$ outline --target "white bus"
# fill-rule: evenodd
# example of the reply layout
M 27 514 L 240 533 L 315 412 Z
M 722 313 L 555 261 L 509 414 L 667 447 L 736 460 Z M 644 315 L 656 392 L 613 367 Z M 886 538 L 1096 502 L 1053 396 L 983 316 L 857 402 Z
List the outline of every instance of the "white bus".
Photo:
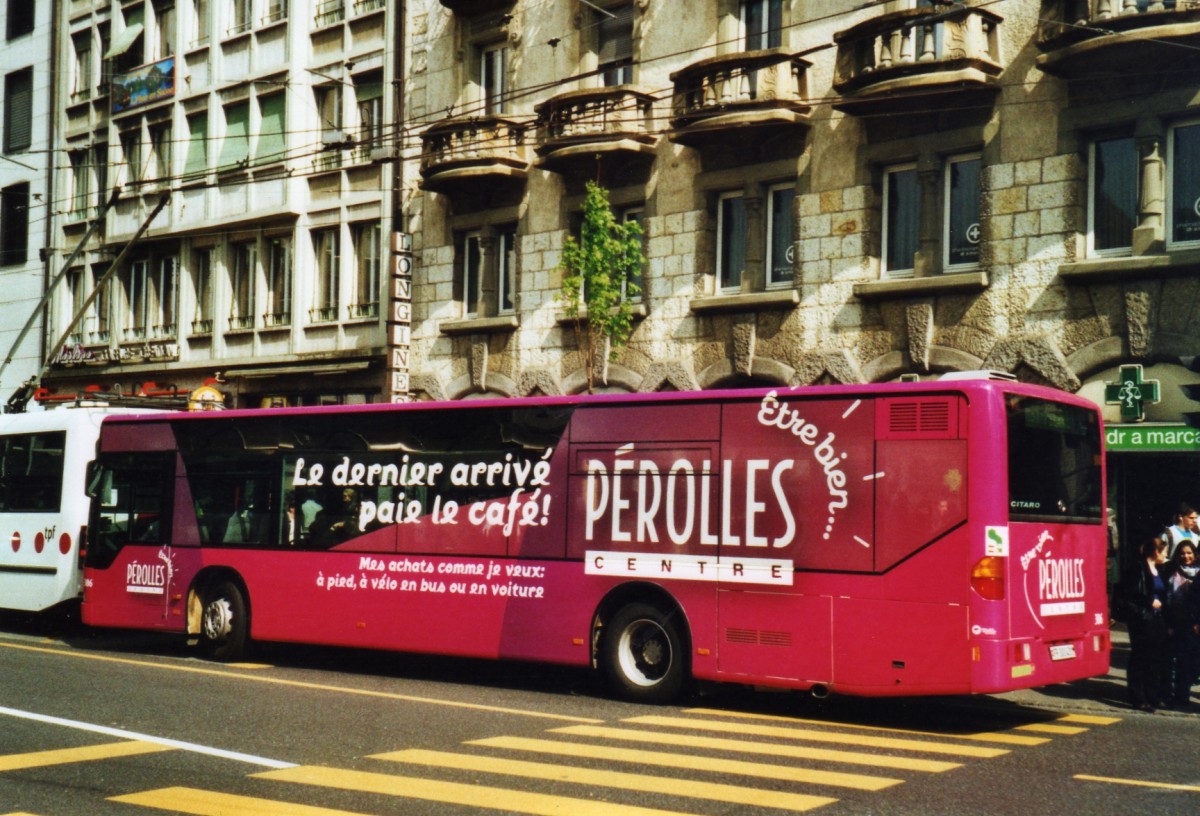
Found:
M 85 493 L 88 464 L 94 459 L 102 418 L 108 414 L 140 412 L 136 409 L 101 406 L 69 406 L 41 412 L 0 415 L 0 609 L 39 612 L 65 602 L 77 601 L 82 595 L 82 554 L 90 501 Z

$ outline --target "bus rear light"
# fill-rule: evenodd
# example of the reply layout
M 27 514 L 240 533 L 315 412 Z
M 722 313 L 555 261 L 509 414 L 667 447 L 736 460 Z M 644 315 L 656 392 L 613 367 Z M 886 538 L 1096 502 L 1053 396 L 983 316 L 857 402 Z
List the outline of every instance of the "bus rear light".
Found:
M 1032 658 L 1031 646 L 1027 642 L 1025 643 L 1015 644 L 1014 653 L 1014 662 L 1029 662 Z
M 1005 585 L 1004 576 L 1005 562 L 1003 557 L 995 556 L 986 556 L 978 561 L 972 570 L 971 579 L 971 587 L 983 598 L 989 600 L 1005 600 Z

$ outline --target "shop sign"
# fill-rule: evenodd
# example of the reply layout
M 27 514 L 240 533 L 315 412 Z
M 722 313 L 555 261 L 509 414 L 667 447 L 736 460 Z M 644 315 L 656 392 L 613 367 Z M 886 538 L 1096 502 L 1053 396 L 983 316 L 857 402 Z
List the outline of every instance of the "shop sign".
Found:
M 1200 452 L 1200 428 L 1195 428 L 1185 425 L 1110 425 L 1106 427 L 1106 444 L 1108 452 Z

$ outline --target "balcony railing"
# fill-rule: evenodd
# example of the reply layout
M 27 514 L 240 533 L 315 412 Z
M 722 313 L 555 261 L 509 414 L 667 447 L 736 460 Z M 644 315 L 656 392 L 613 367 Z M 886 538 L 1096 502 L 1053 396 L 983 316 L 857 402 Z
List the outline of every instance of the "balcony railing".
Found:
M 923 7 L 882 15 L 835 35 L 838 50 L 833 88 L 846 99 L 836 107 L 852 110 L 885 95 L 892 97 L 900 95 L 906 99 L 926 93 L 944 94 L 950 89 L 973 91 L 992 87 L 1003 68 L 1000 50 L 1000 16 L 984 9 L 963 7 L 938 10 Z
M 345 0 L 323 0 L 316 5 L 314 24 L 317 28 L 331 25 L 341 22 L 345 19 Z
M 1168 70 L 1174 77 L 1184 73 L 1181 60 L 1194 59 L 1191 54 L 1200 47 L 1200 3 L 1196 0 L 1052 0 L 1043 5 L 1038 44 L 1044 53 L 1038 57 L 1038 64 L 1043 70 L 1068 77 L 1098 74 L 1117 76 L 1131 70 L 1141 73 Z
M 486 179 L 493 183 L 508 180 L 524 180 L 529 165 L 525 140 L 526 124 L 509 117 L 491 115 L 450 119 L 432 126 L 422 133 L 422 157 L 420 170 L 426 190 L 443 191 L 461 181 Z
M 806 124 L 810 105 L 807 98 L 806 73 L 809 63 L 796 55 L 775 49 L 723 55 L 702 60 L 670 75 L 674 84 L 672 140 L 687 143 L 706 132 L 742 130 L 752 126 L 770 126 Z
M 547 163 L 579 153 L 592 155 L 611 151 L 653 155 L 655 138 L 653 131 L 652 110 L 654 99 L 652 95 L 629 87 L 619 86 L 574 91 L 558 95 L 537 106 L 537 151 Z

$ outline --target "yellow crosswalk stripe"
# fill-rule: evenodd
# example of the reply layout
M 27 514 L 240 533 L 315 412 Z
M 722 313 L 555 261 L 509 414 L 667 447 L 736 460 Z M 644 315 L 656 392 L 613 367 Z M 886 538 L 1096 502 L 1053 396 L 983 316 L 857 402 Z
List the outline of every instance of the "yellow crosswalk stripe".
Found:
M 50 766 L 131 756 L 174 750 L 169 746 L 139 741 L 122 741 L 115 743 L 110 743 L 65 749 L 59 749 L 0 756 L 0 772 Z
M 1058 718 L 1059 722 L 1084 724 L 1089 725 L 1105 726 L 1115 724 L 1121 721 L 1121 718 L 1096 715 L 1074 714 L 1068 714 Z
M 915 751 L 965 757 L 992 758 L 1008 754 L 1008 750 L 969 745 L 961 745 L 930 741 L 862 735 L 851 735 L 827 732 L 810 729 L 736 722 L 735 723 L 651 715 L 632 718 L 622 721 L 637 725 L 646 725 L 792 739 L 826 743 L 849 744 L 884 749 Z
M 802 745 L 756 742 L 749 740 L 701 736 L 697 735 L 600 726 L 569 726 L 550 730 L 551 733 L 653 744 L 696 748 L 731 753 L 738 753 L 831 762 L 897 770 L 939 773 L 962 767 L 961 763 L 913 757 L 896 756 L 811 747 Z
M 652 766 L 746 776 L 873 791 L 882 790 L 901 783 L 905 780 L 861 774 L 854 774 L 689 754 L 666 753 L 637 749 L 624 749 L 602 745 L 518 737 L 496 737 L 471 741 L 466 744 L 512 751 L 522 751 Z M 388 759 L 391 755 L 383 754 L 375 758 Z
M 1 814 L 0 816 L 36 816 L 38 815 L 25 812 L 11 812 L 13 813 Z
M 277 816 L 363 816 L 359 813 L 307 805 L 183 787 L 170 787 L 132 794 L 110 797 L 109 801 L 169 811 L 190 816 Z
M 1200 786 L 1196 785 L 1160 782 L 1122 778 L 1106 777 L 1079 774 L 1072 777 L 1078 780 L 1149 788 L 1195 792 L 1200 792 Z
M 1086 733 L 1089 729 L 1084 727 L 1064 725 L 1055 723 L 1032 723 L 1024 725 L 1017 726 L 1016 730 L 1067 736 L 1077 735 L 1081 733 Z
M 796 718 L 779 715 L 775 715 L 707 709 L 688 709 L 684 713 L 770 721 L 855 730 L 862 730 L 919 736 L 928 736 L 977 742 L 1027 746 L 1035 746 L 1047 743 L 1050 739 L 1003 732 L 982 732 L 950 733 L 887 727 Z
M 752 788 L 743 786 L 598 769 L 581 768 L 572 766 L 418 749 L 409 749 L 378 756 L 393 761 L 459 770 L 507 775 L 525 778 L 613 788 L 620 790 L 653 793 L 723 802 L 754 808 L 767 807 L 798 812 L 802 812 L 836 802 L 834 798 Z
M 677 812 L 623 805 L 615 803 L 486 786 L 451 782 L 396 775 L 312 766 L 300 766 L 252 774 L 257 778 L 430 801 L 446 804 L 507 811 L 535 816 L 682 816 Z M 679 787 L 690 783 L 680 780 Z

